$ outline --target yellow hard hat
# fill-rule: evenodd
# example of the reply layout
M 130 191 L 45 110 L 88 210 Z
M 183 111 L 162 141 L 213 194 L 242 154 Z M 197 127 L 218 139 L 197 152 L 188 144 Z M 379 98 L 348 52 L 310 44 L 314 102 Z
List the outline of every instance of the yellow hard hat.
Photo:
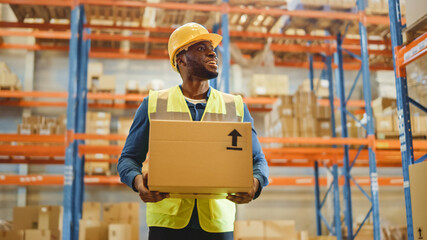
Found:
M 214 48 L 218 46 L 223 37 L 217 34 L 209 33 L 207 29 L 198 23 L 191 22 L 185 24 L 177 29 L 170 35 L 168 43 L 168 51 L 172 68 L 176 71 L 178 71 L 176 67 L 175 60 L 175 56 L 178 52 L 177 51 L 184 47 L 189 45 L 190 43 L 194 43 L 206 40 L 211 42 Z

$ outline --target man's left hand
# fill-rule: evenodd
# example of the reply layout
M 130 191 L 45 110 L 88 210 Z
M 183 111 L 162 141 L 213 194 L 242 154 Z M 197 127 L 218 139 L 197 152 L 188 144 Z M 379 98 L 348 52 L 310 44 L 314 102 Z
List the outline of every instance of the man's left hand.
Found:
M 238 193 L 231 195 L 230 193 L 226 198 L 229 200 L 237 204 L 244 204 L 248 203 L 253 200 L 254 196 L 257 191 L 259 187 L 259 182 L 257 178 L 253 178 L 253 184 L 252 188 L 249 192 L 245 193 Z

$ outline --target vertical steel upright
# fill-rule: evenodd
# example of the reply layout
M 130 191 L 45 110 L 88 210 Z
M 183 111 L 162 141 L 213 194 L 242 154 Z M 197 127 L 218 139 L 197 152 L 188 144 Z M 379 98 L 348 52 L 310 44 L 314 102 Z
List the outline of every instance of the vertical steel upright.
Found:
M 336 236 L 337 240 L 342 240 L 340 211 L 340 200 L 339 187 L 338 178 L 339 180 L 338 166 L 335 160 L 330 171 L 333 177 L 333 181 L 331 184 L 330 188 L 332 188 L 333 194 L 333 202 L 334 210 L 333 214 L 334 216 L 333 220 L 334 222 L 333 226 L 335 227 L 333 231 L 328 227 L 331 231 L 332 234 Z M 329 87 L 329 100 L 331 112 L 331 133 L 333 138 L 336 138 L 335 121 L 334 96 L 333 87 L 332 62 L 332 56 L 328 52 L 324 58 L 325 62 L 326 70 L 322 74 L 328 79 Z M 318 161 L 314 161 L 314 166 L 315 190 L 315 198 L 316 220 L 316 234 L 320 236 L 322 233 L 322 224 L 321 226 L 322 217 L 321 210 L 330 190 L 328 190 L 324 199 L 321 204 L 320 198 L 319 177 L 319 168 Z M 336 148 L 335 144 L 333 147 Z
M 400 70 L 396 62 L 396 48 L 403 44 L 402 33 L 402 23 L 400 9 L 400 5 L 398 0 L 388 0 L 389 6 L 390 27 L 393 52 L 394 69 L 396 81 L 397 103 L 397 114 L 398 112 L 400 148 L 402 159 L 402 166 L 404 185 L 405 202 L 407 226 L 408 240 L 414 240 L 413 228 L 412 209 L 409 181 L 409 173 L 408 171 L 409 165 L 414 164 L 414 160 L 411 125 L 410 118 L 410 113 L 408 97 L 407 80 L 405 75 Z
M 79 34 L 78 70 L 77 95 L 77 103 L 76 126 L 76 133 L 85 133 L 87 105 L 87 77 L 88 57 L 90 46 L 90 40 L 84 38 L 84 33 L 89 33 L 90 29 L 84 29 L 83 25 L 85 17 L 84 7 L 81 7 L 80 15 Z M 79 236 L 79 221 L 82 215 L 82 205 L 84 198 L 84 156 L 79 156 L 78 151 L 75 151 L 75 180 L 74 178 L 75 185 L 74 208 L 73 221 L 73 239 L 77 240 Z M 81 144 L 83 144 L 83 140 L 76 140 L 76 149 Z
M 378 178 L 375 153 L 374 151 L 375 129 L 374 131 L 373 115 L 371 103 L 372 100 L 370 74 L 369 66 L 368 43 L 367 31 L 366 27 L 365 2 L 364 0 L 357 0 L 357 6 L 360 18 L 359 21 L 359 30 L 361 49 L 361 61 L 362 67 L 361 67 L 363 79 L 363 89 L 365 105 L 365 110 L 367 118 L 366 128 L 367 130 L 367 138 L 371 140 L 368 146 L 369 158 L 369 165 L 370 181 L 372 210 L 373 226 L 373 234 L 374 240 L 380 240 L 380 235 L 381 231 L 380 227 L 379 206 L 378 183 Z
M 314 78 L 314 70 L 313 63 L 314 59 L 313 58 L 313 54 L 309 54 L 308 56 L 309 62 L 309 73 L 310 89 L 312 91 L 314 91 L 314 82 L 313 84 Z M 309 40 L 308 45 L 311 45 L 311 41 L 310 42 Z
M 76 128 L 77 92 L 78 66 L 79 40 L 79 30 L 81 13 L 80 13 L 82 6 L 78 5 L 76 1 L 73 1 L 71 12 L 71 20 L 70 22 L 71 34 L 69 46 L 69 74 L 67 108 L 67 115 L 66 148 L 64 168 L 64 182 L 63 205 L 64 209 L 63 220 L 63 231 L 62 236 L 63 240 L 69 240 L 73 239 L 72 231 L 73 229 L 74 202 L 75 190 L 75 184 L 74 180 L 75 176 L 75 162 L 76 144 L 73 136 Z
M 215 89 L 218 89 L 217 82 L 219 81 L 217 81 L 218 79 L 216 78 L 214 78 L 209 81 L 210 88 L 211 87 Z M 220 27 L 218 23 L 215 23 L 213 26 L 212 32 L 214 33 L 218 33 Z M 216 54 L 218 55 L 219 48 L 218 46 L 215 50 Z
M 321 214 L 321 210 L 320 193 L 319 174 L 319 167 L 317 159 L 314 163 L 314 171 L 315 191 L 315 200 L 316 220 L 316 233 L 318 236 L 322 235 L 322 231 Z
M 229 24 L 229 20 L 228 11 L 227 11 L 229 7 L 229 0 L 223 0 L 222 7 L 223 7 L 223 11 L 221 14 L 221 24 L 222 34 L 223 38 L 222 43 L 223 50 L 222 55 L 223 60 L 222 63 L 222 68 L 221 81 L 223 85 L 223 92 L 228 93 L 229 93 L 230 89 L 230 63 L 231 65 L 230 58 L 230 45 Z
M 348 137 L 347 127 L 346 110 L 346 100 L 345 95 L 344 76 L 343 61 L 342 50 L 342 39 L 341 34 L 338 34 L 337 39 L 337 51 L 334 56 L 335 62 L 338 67 L 336 71 L 337 83 L 337 91 L 339 98 L 340 102 L 341 124 L 341 133 L 343 139 Z M 343 190 L 345 210 L 345 221 L 347 228 L 347 240 L 353 240 L 353 225 L 352 208 L 352 204 L 350 182 L 350 177 L 349 151 L 349 147 L 346 143 L 344 146 L 343 167 L 344 185 Z
M 335 235 L 337 240 L 341 240 L 342 238 L 340 213 L 341 213 L 340 203 L 339 182 L 338 184 L 339 178 L 338 165 L 336 161 L 334 161 L 332 166 L 333 184 L 333 199 L 334 213 L 333 211 L 334 217 Z M 326 70 L 325 73 L 328 80 L 329 100 L 330 107 L 331 111 L 331 133 L 333 138 L 337 137 L 336 136 L 335 109 L 334 102 L 333 80 L 332 65 L 332 57 L 328 52 L 325 57 Z M 336 148 L 335 144 L 332 148 Z

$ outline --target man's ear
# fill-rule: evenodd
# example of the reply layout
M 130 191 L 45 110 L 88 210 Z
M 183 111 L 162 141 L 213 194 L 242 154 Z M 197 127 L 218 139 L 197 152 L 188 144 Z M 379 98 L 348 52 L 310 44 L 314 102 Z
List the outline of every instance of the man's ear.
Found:
M 176 61 L 177 65 L 180 66 L 187 66 L 187 62 L 185 54 L 179 54 L 181 55 L 177 56 Z

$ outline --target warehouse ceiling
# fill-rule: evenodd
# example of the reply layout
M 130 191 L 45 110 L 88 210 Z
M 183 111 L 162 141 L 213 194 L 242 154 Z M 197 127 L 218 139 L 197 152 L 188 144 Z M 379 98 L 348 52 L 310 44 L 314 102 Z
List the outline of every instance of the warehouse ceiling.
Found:
M 217 11 L 201 11 L 143 7 L 130 7 L 98 5 L 85 5 L 86 19 L 92 30 L 91 34 L 98 37 L 91 38 L 92 49 L 99 49 L 105 51 L 114 50 L 114 51 L 139 53 L 150 56 L 167 58 L 167 39 L 173 29 L 187 22 L 197 22 L 212 30 L 215 24 L 221 21 L 221 13 Z M 268 42 L 271 42 L 270 48 L 274 55 L 276 62 L 307 61 L 307 49 L 292 46 L 313 46 L 326 47 L 325 39 L 309 41 L 295 36 L 307 35 L 324 36 L 333 35 L 347 31 L 347 37 L 358 39 L 358 22 L 346 20 L 326 19 L 303 17 L 292 17 L 268 14 L 231 13 L 228 15 L 231 46 L 239 51 L 246 58 L 253 58 L 263 51 Z M 19 22 L 38 23 L 60 23 L 70 24 L 70 7 L 15 5 L 10 5 Z M 286 0 L 229 0 L 229 6 L 250 9 L 291 9 L 296 7 L 288 6 Z M 221 6 L 221 0 L 151 0 L 147 2 L 176 4 L 182 3 L 216 7 Z M 369 39 L 387 40 L 389 33 L 389 25 L 367 25 Z M 375 53 L 370 55 L 371 65 L 379 65 L 392 66 L 391 54 Z M 68 39 L 37 39 L 36 42 L 41 45 L 52 46 L 68 46 Z M 325 10 L 323 6 L 298 5 L 298 9 L 321 11 Z M 355 6 L 350 8 L 332 9 L 332 11 L 355 13 Z M 375 45 L 369 47 L 379 50 L 391 50 L 388 45 L 381 44 Z M 123 36 L 129 38 L 123 41 Z M 318 52 L 313 53 L 320 57 Z

